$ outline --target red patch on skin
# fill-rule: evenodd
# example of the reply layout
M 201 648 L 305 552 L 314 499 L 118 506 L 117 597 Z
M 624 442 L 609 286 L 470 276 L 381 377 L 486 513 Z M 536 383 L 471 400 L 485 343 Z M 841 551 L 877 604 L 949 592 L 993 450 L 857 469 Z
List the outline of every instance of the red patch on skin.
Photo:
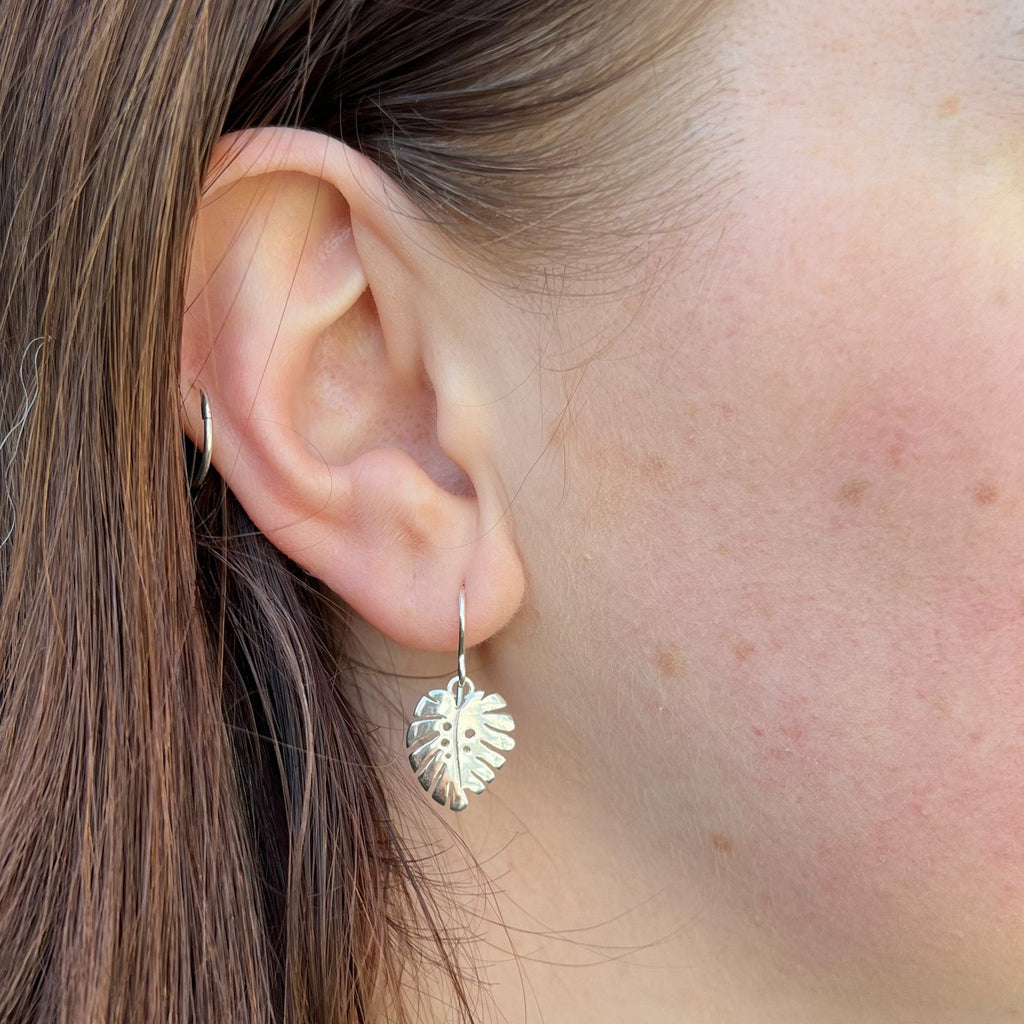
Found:
M 843 461 L 848 460 L 855 466 L 879 466 L 893 470 L 906 468 L 919 461 L 962 461 L 961 457 L 970 453 L 963 452 L 962 427 L 956 423 L 954 411 L 918 397 L 911 403 L 900 392 L 909 382 L 894 379 L 887 388 L 873 394 L 858 396 L 843 410 L 834 425 L 833 434 Z
M 995 504 L 999 497 L 999 492 L 995 485 L 990 482 L 984 481 L 980 481 L 976 486 L 974 490 L 974 499 L 977 504 L 984 506 L 989 506 Z
M 806 726 L 798 722 L 794 722 L 788 725 L 780 727 L 781 734 L 796 743 L 798 743 L 806 737 L 807 731 Z

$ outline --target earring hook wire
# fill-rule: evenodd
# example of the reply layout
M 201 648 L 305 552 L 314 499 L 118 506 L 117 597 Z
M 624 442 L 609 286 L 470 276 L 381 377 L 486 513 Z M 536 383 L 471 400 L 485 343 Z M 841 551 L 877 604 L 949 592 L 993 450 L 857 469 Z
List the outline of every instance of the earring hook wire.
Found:
M 464 686 L 466 682 L 465 645 L 465 627 L 466 623 L 465 602 L 465 586 L 463 585 L 460 590 L 459 601 L 459 630 L 458 653 L 458 677 L 460 686 Z

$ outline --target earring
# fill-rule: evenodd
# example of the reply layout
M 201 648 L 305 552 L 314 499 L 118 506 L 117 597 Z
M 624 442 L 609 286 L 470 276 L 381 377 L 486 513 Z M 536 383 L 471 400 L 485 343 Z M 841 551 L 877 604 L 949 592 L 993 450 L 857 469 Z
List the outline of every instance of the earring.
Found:
M 200 390 L 201 406 L 201 414 L 203 422 L 204 435 L 203 440 L 203 447 L 200 453 L 200 460 L 198 468 L 193 470 L 190 488 L 193 494 L 200 489 L 206 478 L 211 464 L 212 454 L 213 432 L 212 415 L 208 399 L 204 391 Z
M 410 763 L 424 789 L 441 805 L 449 805 L 454 812 L 464 810 L 468 805 L 468 793 L 481 794 L 506 760 L 501 751 L 510 751 L 516 743 L 510 734 L 514 728 L 513 718 L 500 710 L 508 706 L 499 694 L 483 694 L 465 674 L 465 587 L 459 594 L 459 626 L 458 671 L 443 689 L 432 690 L 418 701 L 406 739 Z

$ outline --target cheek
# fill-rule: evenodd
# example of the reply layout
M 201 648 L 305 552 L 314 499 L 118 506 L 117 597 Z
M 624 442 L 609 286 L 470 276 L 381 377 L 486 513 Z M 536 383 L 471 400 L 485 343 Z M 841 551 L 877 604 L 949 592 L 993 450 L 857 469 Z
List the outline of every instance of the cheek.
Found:
M 621 579 L 636 580 L 628 609 L 593 613 L 645 650 L 649 684 L 638 689 L 633 728 L 660 752 L 663 792 L 645 803 L 681 823 L 677 840 L 720 882 L 724 857 L 736 900 L 772 921 L 807 963 L 846 963 L 857 948 L 938 950 L 998 972 L 1024 952 L 1024 837 L 1024 489 L 1023 310 L 1007 307 L 1005 287 L 977 276 L 959 224 L 937 227 L 933 215 L 893 239 L 875 210 L 841 224 L 810 209 L 793 230 L 802 241 L 798 274 L 790 257 L 752 260 L 751 253 L 780 251 L 761 240 L 719 255 L 718 283 L 706 287 L 697 317 L 688 301 L 651 309 L 650 418 L 641 423 L 622 403 L 617 428 L 592 424 L 600 443 L 585 452 L 588 473 L 606 482 L 587 512 L 602 592 L 621 593 Z M 622 384 L 621 370 L 609 373 L 607 403 Z M 671 331 L 681 321 L 690 327 L 684 345 Z M 594 633 L 595 651 L 609 643 Z
M 1024 382 L 1020 370 L 1019 317 L 992 303 L 990 287 L 973 273 L 959 224 L 944 237 L 934 222 L 904 227 L 907 236 L 889 240 L 877 217 L 865 214 L 869 232 L 847 223 L 836 235 L 815 237 L 813 217 L 802 223 L 810 256 L 799 273 L 769 263 L 757 292 L 737 302 L 746 358 L 736 406 L 750 413 L 739 442 L 760 456 L 738 468 L 758 506 L 742 526 L 729 514 L 719 520 L 734 556 L 725 620 L 736 624 L 744 660 L 721 651 L 714 662 L 729 706 L 729 744 L 718 749 L 718 764 L 751 823 L 751 870 L 762 857 L 776 873 L 759 895 L 808 939 L 807 956 L 830 958 L 814 942 L 824 919 L 834 922 L 848 941 L 901 949 L 920 947 L 923 936 L 963 958 L 965 935 L 986 966 L 1020 953 L 1024 844 L 1019 839 L 1024 803 L 1024 670 L 1024 520 L 1020 517 L 1024 485 Z M 759 397 L 750 384 L 771 381 Z

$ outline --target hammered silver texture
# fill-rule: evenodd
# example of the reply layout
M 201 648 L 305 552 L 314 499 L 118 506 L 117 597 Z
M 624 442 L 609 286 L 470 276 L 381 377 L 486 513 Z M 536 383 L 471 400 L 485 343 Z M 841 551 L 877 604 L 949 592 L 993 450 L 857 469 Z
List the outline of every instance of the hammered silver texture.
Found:
M 502 711 L 507 705 L 500 695 L 476 690 L 470 679 L 456 675 L 450 680 L 446 689 L 436 689 L 423 696 L 418 703 L 406 739 L 410 763 L 423 787 L 435 801 L 458 812 L 469 806 L 468 793 L 481 794 L 506 760 L 502 752 L 510 751 L 516 743 L 511 735 L 515 725 L 511 715 Z

